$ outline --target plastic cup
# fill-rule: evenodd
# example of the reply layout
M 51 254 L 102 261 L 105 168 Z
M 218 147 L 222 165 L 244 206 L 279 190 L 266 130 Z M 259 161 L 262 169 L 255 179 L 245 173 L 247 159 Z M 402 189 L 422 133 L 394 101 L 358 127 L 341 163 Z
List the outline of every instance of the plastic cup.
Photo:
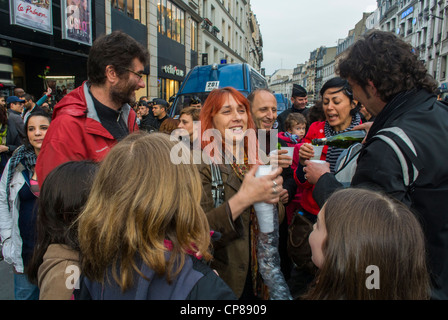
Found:
M 264 176 L 270 174 L 273 170 L 272 165 L 260 165 L 257 170 L 255 174 L 256 177 L 259 177 Z
M 294 147 L 281 147 L 281 150 L 287 150 L 288 153 L 286 155 L 292 158 L 293 157 Z
M 273 205 L 263 202 L 254 203 L 254 208 L 256 213 L 259 226 L 261 232 L 265 233 L 269 233 L 274 231 L 274 221 L 273 214 L 274 216 L 274 211 Z M 258 177 L 265 176 L 273 171 L 272 165 L 260 165 L 257 170 L 255 176 Z
M 320 159 L 322 152 L 324 146 L 323 145 L 321 146 L 312 146 L 314 151 L 314 157 L 311 157 L 310 160 L 320 160 Z
M 259 202 L 254 204 L 254 208 L 257 218 L 259 226 L 260 231 L 263 233 L 270 233 L 274 231 L 274 209 L 273 204 L 269 204 L 264 202 Z
M 326 162 L 325 160 L 309 160 L 312 162 L 323 164 L 327 163 Z

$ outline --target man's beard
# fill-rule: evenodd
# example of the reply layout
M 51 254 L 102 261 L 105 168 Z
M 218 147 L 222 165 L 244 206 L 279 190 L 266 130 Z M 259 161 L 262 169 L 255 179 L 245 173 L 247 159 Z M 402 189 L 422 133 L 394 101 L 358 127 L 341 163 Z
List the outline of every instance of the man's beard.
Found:
M 135 87 L 123 81 L 124 85 L 118 84 L 117 85 L 112 87 L 110 93 L 111 100 L 121 105 L 128 103 L 128 104 L 132 104 L 136 102 L 135 89 Z

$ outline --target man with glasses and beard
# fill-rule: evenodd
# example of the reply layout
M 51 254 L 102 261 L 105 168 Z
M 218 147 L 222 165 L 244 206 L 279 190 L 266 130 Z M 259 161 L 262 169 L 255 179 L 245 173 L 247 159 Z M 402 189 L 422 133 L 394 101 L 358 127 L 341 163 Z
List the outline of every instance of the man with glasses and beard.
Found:
M 52 123 L 48 131 L 36 164 L 36 168 L 39 185 L 41 185 L 50 171 L 60 164 L 72 160 L 89 159 L 100 162 L 115 144 L 132 132 L 138 130 L 135 111 L 129 106 L 136 102 L 136 95 L 135 91 L 145 87 L 145 83 L 142 77 L 147 73 L 145 68 L 149 60 L 149 55 L 146 49 L 130 36 L 120 31 L 115 31 L 110 34 L 101 36 L 95 40 L 90 51 L 87 63 L 87 70 L 88 80 L 79 87 L 69 93 L 54 107 Z

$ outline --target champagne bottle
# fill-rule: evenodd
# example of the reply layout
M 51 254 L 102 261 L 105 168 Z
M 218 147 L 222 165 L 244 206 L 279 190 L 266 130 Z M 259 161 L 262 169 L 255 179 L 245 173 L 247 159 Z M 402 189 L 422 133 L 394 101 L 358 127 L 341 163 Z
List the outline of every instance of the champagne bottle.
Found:
M 353 144 L 358 142 L 362 142 L 366 135 L 366 131 L 362 130 L 356 130 L 352 131 L 347 131 L 334 136 L 325 138 L 317 139 L 312 139 L 312 145 L 324 145 L 333 146 L 339 148 L 347 148 Z

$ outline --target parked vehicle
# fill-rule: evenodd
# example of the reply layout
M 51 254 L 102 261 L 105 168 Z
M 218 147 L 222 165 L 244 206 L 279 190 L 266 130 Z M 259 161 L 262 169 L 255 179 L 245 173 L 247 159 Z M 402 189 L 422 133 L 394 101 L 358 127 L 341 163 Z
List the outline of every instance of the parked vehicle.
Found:
M 275 98 L 276 96 L 277 104 L 277 113 L 278 115 L 282 113 L 284 111 L 292 107 L 292 104 L 290 100 L 282 94 L 280 93 L 274 93 Z
M 221 88 L 229 86 L 233 87 L 247 96 L 253 90 L 257 88 L 267 88 L 267 81 L 262 75 L 247 63 L 238 63 L 234 64 L 217 64 L 201 66 L 197 66 L 190 71 L 182 83 L 178 93 L 174 96 L 174 101 L 170 109 L 169 116 L 177 118 L 184 107 L 188 107 L 191 99 L 195 97 L 199 98 L 203 104 L 211 91 L 216 88 Z

